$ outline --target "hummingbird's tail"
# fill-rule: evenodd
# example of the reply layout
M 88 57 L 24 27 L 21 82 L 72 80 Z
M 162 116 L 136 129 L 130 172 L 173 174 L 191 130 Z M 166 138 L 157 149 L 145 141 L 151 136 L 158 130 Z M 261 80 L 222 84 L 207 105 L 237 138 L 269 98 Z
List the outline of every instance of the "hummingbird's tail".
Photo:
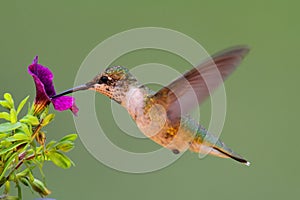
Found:
M 208 140 L 200 140 L 196 138 L 194 140 L 191 144 L 190 146 L 190 150 L 195 152 L 214 155 L 215 156 L 223 158 L 230 158 L 232 159 L 248 166 L 250 165 L 250 162 L 245 159 L 241 156 L 236 153 L 225 145 L 224 143 L 219 140 L 218 140 L 211 135 L 209 135 Z M 214 138 L 214 140 L 210 140 L 213 138 Z M 212 142 L 215 141 L 217 142 Z

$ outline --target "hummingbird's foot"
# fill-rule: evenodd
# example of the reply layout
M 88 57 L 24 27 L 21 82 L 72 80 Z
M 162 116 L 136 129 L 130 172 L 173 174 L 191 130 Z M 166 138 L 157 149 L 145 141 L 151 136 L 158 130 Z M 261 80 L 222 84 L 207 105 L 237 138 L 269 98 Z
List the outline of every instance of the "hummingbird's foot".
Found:
M 175 154 L 179 154 L 181 152 L 177 149 L 172 149 L 172 152 Z

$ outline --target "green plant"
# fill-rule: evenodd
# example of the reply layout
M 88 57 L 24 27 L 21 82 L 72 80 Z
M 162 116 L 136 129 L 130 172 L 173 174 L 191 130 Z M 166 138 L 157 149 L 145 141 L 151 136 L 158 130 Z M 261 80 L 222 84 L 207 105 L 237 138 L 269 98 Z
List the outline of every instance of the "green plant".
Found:
M 12 182 L 15 184 L 18 192 L 18 197 L 10 197 L 10 199 L 22 199 L 21 185 L 28 187 L 33 191 L 38 193 L 43 197 L 51 193 L 45 184 L 45 176 L 43 170 L 44 161 L 51 161 L 57 166 L 65 169 L 71 167 L 73 163 L 70 158 L 64 154 L 74 148 L 74 141 L 78 136 L 75 134 L 69 134 L 57 141 L 51 141 L 46 144 L 46 131 L 43 131 L 47 125 L 52 122 L 54 118 L 54 114 L 50 113 L 48 107 L 45 107 L 43 111 L 36 115 L 34 111 L 34 106 L 30 107 L 26 115 L 21 117 L 19 115 L 21 111 L 28 99 L 27 97 L 15 108 L 13 97 L 8 93 L 4 93 L 4 100 L 0 100 L 0 105 L 7 111 L 0 112 L 0 117 L 4 122 L 0 124 L 0 187 L 4 187 L 4 195 L 9 196 Z M 38 168 L 42 177 L 42 181 L 35 177 L 33 170 L 34 168 Z
M 36 89 L 36 94 L 34 102 L 31 106 L 29 105 L 26 115 L 20 116 L 21 111 L 28 100 L 29 96 L 22 100 L 16 108 L 11 94 L 7 93 L 4 94 L 4 100 L 0 100 L 0 106 L 5 110 L 0 113 L 0 188 L 4 188 L 4 193 L 0 198 L 9 200 L 22 199 L 22 185 L 31 189 L 31 191 L 36 192 L 43 197 L 48 195 L 52 192 L 46 187 L 45 180 L 45 176 L 43 170 L 44 161 L 51 161 L 56 165 L 64 169 L 69 168 L 74 164 L 70 158 L 64 154 L 74 148 L 74 142 L 77 138 L 77 134 L 69 134 L 57 141 L 50 141 L 46 144 L 46 134 L 45 127 L 52 122 L 55 116 L 53 113 L 49 113 L 49 105 L 53 104 L 55 110 L 62 111 L 70 109 L 75 116 L 78 111 L 73 97 L 63 96 L 54 99 L 50 98 L 56 94 L 53 82 L 53 74 L 48 68 L 38 63 L 38 57 L 36 56 L 33 61 L 28 67 L 28 72 L 32 77 L 34 81 Z M 9 196 L 12 183 L 16 186 L 18 196 Z M 42 180 L 39 180 L 34 172 L 35 167 L 39 169 Z

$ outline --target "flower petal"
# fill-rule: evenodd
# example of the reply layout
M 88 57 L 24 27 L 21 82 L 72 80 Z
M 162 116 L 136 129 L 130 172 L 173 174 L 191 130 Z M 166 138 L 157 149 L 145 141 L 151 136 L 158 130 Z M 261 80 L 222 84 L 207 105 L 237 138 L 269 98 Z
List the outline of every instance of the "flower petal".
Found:
M 75 99 L 74 97 L 66 96 L 61 96 L 63 97 L 59 97 L 52 100 L 52 102 L 54 106 L 55 110 L 62 111 L 69 109 L 73 112 L 74 115 L 77 115 L 78 109 L 75 103 Z
M 38 113 L 44 109 L 51 101 L 49 97 L 46 92 L 44 83 L 42 81 L 39 76 L 41 70 L 39 65 L 37 64 L 38 60 L 38 57 L 36 56 L 33 61 L 33 62 L 28 68 L 28 72 L 33 78 L 35 83 L 36 89 L 36 94 L 34 108 L 34 113 Z M 52 75 L 51 71 L 50 74 Z
M 70 109 L 72 113 L 76 116 L 77 116 L 77 114 L 79 110 L 79 109 L 75 103 L 75 101 Z
M 47 68 L 39 64 L 38 63 L 38 57 L 37 55 L 34 59 L 32 64 L 28 67 L 28 71 L 30 75 L 37 77 L 43 84 L 44 86 L 44 90 L 47 96 L 50 97 L 54 95 L 55 95 L 55 91 L 53 83 L 53 75 L 51 71 Z
M 38 77 L 34 74 L 32 74 L 32 76 L 34 80 L 36 88 L 36 95 L 35 102 L 37 103 L 45 101 L 49 101 L 50 103 L 50 99 L 45 90 L 44 85 Z
M 28 68 L 28 73 L 33 77 L 36 87 L 35 109 L 34 110 L 35 113 L 39 113 L 41 111 L 51 102 L 53 103 L 55 110 L 62 111 L 69 109 L 73 112 L 74 115 L 77 115 L 78 109 L 76 105 L 75 104 L 75 100 L 73 97 L 65 96 L 53 99 L 50 98 L 56 94 L 53 83 L 53 75 L 51 71 L 47 68 L 39 64 L 38 63 L 38 56 L 36 56 L 33 61 L 31 65 Z

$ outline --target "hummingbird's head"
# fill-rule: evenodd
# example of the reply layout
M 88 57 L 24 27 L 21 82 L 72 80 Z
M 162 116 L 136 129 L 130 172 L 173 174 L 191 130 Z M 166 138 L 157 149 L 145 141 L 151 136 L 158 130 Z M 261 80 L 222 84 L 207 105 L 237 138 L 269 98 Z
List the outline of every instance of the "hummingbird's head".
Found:
M 135 77 L 131 74 L 127 68 L 120 66 L 111 66 L 113 67 L 108 67 L 105 71 L 99 74 L 93 79 L 87 83 L 70 89 L 63 92 L 52 97 L 53 98 L 55 98 L 61 96 L 81 90 L 93 90 L 105 95 L 119 103 L 122 103 L 126 96 L 126 92 L 128 92 L 130 86 L 138 84 L 138 83 Z
M 131 85 L 137 84 L 137 81 L 135 77 L 131 74 L 127 68 L 120 66 L 111 66 L 113 67 L 108 67 L 104 72 L 99 74 L 91 81 L 86 84 L 92 86 L 88 89 L 93 90 L 105 95 L 119 103 L 121 103 L 129 89 Z

